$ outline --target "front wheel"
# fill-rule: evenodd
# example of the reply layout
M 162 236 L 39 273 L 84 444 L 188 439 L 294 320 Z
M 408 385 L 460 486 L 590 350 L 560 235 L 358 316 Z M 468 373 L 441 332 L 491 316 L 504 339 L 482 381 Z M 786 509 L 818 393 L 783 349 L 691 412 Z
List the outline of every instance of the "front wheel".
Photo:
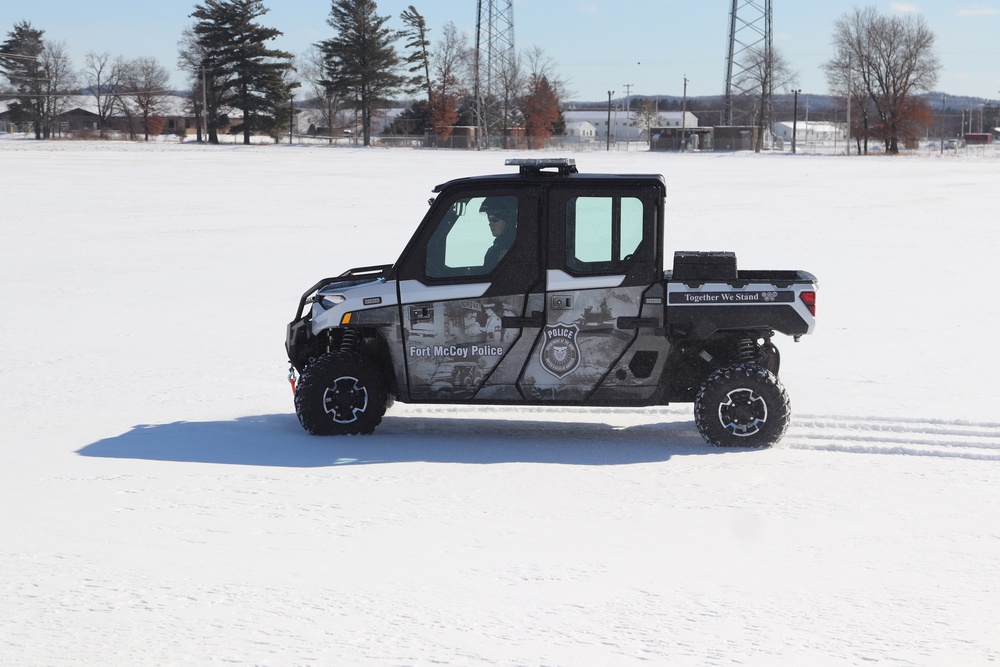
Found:
M 758 364 L 746 363 L 721 369 L 712 374 L 700 389 L 694 404 L 695 422 L 700 432 L 707 442 L 716 446 L 758 448 L 771 446 L 780 440 L 787 429 L 790 418 L 790 408 L 788 396 L 777 376 Z
M 378 426 L 386 410 L 388 399 L 386 388 L 376 366 L 360 354 L 353 352 L 334 352 L 322 355 L 303 370 L 296 388 L 295 399 L 296 412 L 302 426 L 313 435 L 370 434 Z

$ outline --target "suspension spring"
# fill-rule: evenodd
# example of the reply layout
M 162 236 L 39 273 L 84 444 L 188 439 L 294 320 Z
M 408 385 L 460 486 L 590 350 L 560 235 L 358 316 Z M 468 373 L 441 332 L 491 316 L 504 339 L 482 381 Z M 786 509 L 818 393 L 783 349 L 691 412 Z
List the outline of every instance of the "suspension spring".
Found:
M 345 352 L 353 351 L 356 347 L 360 338 L 360 333 L 355 329 L 348 329 L 344 331 L 340 346 L 340 351 Z
M 738 348 L 738 352 L 739 356 L 742 361 L 753 361 L 759 358 L 758 348 L 755 340 L 747 338 L 739 339 Z

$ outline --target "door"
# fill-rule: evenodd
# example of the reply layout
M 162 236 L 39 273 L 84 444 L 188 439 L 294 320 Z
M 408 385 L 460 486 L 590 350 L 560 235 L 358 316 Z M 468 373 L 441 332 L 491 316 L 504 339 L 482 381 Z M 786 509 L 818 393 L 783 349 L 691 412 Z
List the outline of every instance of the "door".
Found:
M 515 383 L 530 348 L 530 341 L 541 327 L 542 293 L 538 211 L 539 197 L 532 191 L 495 189 L 458 191 L 441 195 L 415 243 L 411 244 L 397 271 L 403 330 L 403 355 L 410 398 L 415 401 L 520 400 Z
M 661 361 L 656 350 L 650 358 L 649 345 L 643 345 L 646 361 L 633 362 L 635 341 L 662 326 L 662 305 L 656 306 L 661 280 L 658 258 L 657 214 L 662 204 L 662 191 L 654 187 L 609 186 L 553 190 L 549 204 L 548 250 L 546 259 L 544 325 L 519 385 L 523 394 L 533 400 L 580 402 L 600 398 L 600 390 L 606 390 L 605 401 L 634 400 L 653 392 L 652 370 L 647 371 L 650 359 Z

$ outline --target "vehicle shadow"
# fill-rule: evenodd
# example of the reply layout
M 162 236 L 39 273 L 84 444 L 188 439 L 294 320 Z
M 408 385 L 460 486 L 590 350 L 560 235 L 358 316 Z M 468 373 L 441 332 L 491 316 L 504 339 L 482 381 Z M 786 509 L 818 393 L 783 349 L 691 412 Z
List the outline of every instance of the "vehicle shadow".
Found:
M 605 424 L 475 418 L 386 416 L 375 434 L 367 436 L 314 437 L 303 432 L 294 414 L 273 414 L 238 418 L 230 421 L 188 422 L 135 426 L 128 432 L 83 446 L 76 453 L 91 457 L 278 467 L 318 467 L 413 462 L 488 464 L 519 462 L 576 465 L 623 465 L 665 461 L 676 455 L 704 455 L 744 451 L 719 449 L 706 445 L 691 422 L 657 423 L 623 428 Z

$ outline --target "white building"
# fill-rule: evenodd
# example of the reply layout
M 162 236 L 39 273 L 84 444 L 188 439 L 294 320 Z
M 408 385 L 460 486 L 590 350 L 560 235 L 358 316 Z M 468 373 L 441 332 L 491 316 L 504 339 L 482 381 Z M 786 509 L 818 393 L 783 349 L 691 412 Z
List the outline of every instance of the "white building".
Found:
M 641 127 L 634 121 L 634 114 L 621 109 L 612 108 L 610 126 L 608 122 L 608 110 L 563 111 L 567 126 L 567 134 L 571 124 L 585 122 L 594 127 L 594 138 L 600 140 L 607 140 L 609 127 L 611 141 L 644 141 L 648 139 L 646 135 L 646 127 Z M 689 128 L 698 127 L 698 118 L 692 112 L 665 111 L 658 114 L 658 120 L 651 124 L 655 127 L 685 127 Z
M 583 142 L 591 142 L 595 140 L 597 135 L 596 127 L 591 123 L 587 121 L 566 121 L 566 137 L 574 141 Z
M 824 142 L 842 141 L 846 139 L 846 125 L 837 123 L 799 121 L 795 124 L 796 142 L 807 142 L 811 141 Z M 774 123 L 772 130 L 775 136 L 786 141 L 791 141 L 793 130 L 793 121 L 788 121 Z

